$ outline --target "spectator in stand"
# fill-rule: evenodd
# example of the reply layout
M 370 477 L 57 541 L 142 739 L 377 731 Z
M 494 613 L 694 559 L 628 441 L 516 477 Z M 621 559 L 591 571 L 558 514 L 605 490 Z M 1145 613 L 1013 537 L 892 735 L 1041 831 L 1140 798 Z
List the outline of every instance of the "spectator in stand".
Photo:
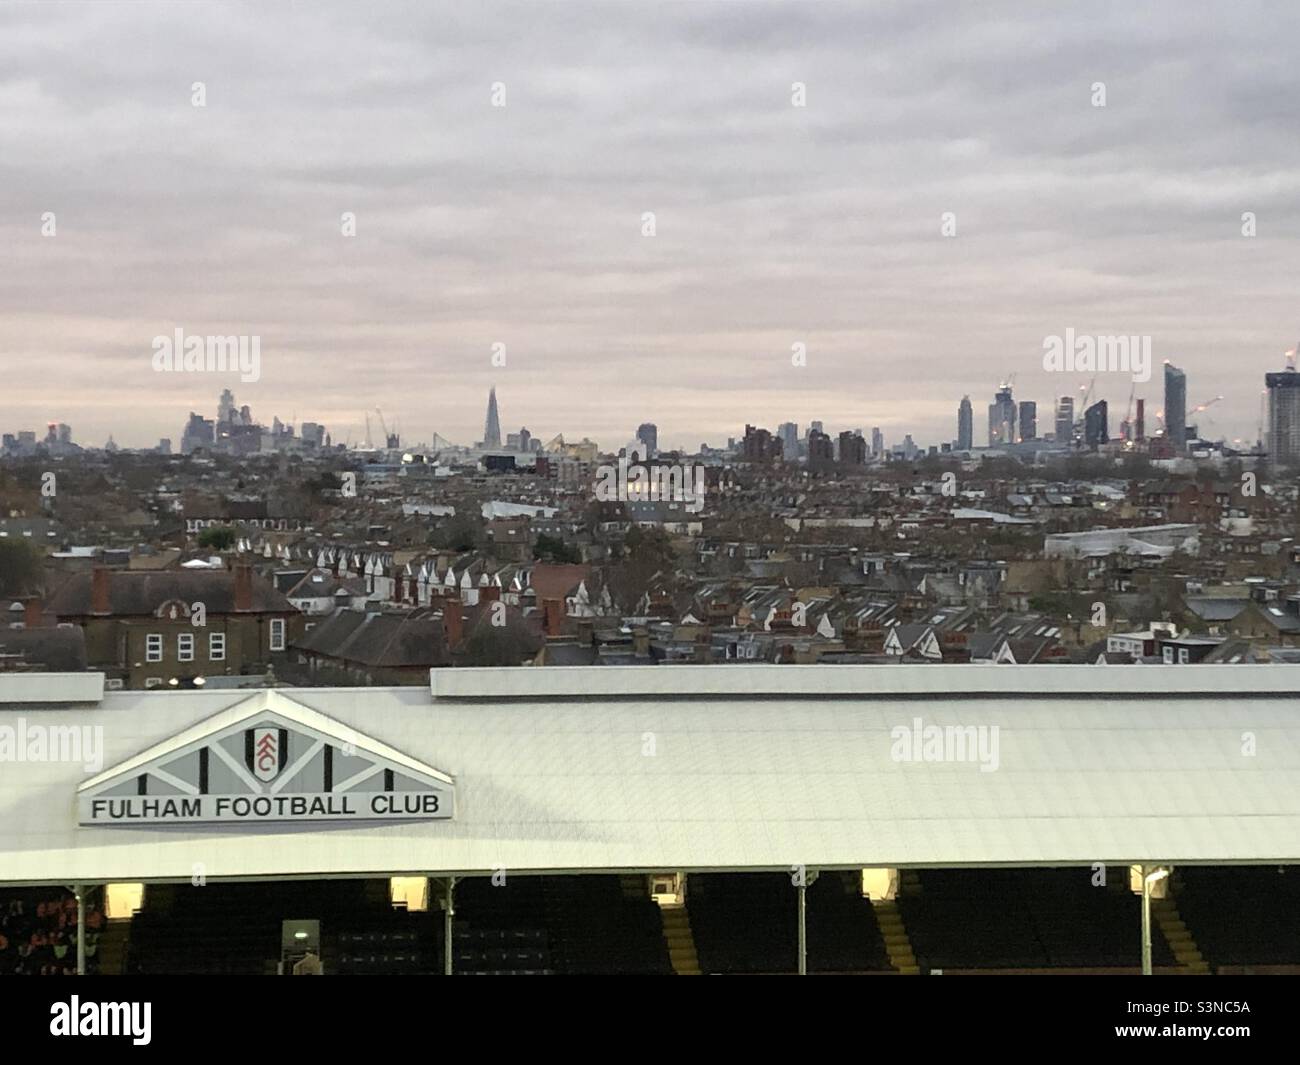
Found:
M 76 899 L 69 892 L 32 892 L 7 898 L 0 896 L 0 974 L 57 975 L 76 973 L 78 931 Z M 87 907 L 85 952 L 88 972 L 95 972 L 99 930 L 103 928 L 104 918 L 101 910 L 92 905 Z

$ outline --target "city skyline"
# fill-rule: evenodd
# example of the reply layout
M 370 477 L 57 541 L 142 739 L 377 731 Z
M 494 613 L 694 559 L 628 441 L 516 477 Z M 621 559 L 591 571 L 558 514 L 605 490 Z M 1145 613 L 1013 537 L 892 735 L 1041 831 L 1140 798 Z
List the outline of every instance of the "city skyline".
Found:
M 141 447 L 175 434 L 174 413 L 233 383 L 255 408 L 287 405 L 359 437 L 363 412 L 381 406 L 409 437 L 477 440 L 488 387 L 528 397 L 529 419 L 597 439 L 621 439 L 652 410 L 668 449 L 724 439 L 745 423 L 819 417 L 832 426 L 881 425 L 889 438 L 952 439 L 952 403 L 1014 372 L 1019 393 L 1043 403 L 1087 385 L 1088 375 L 1043 372 L 1042 338 L 1069 330 L 1151 336 L 1156 365 L 1171 359 L 1196 383 L 1188 405 L 1223 394 L 1213 415 L 1227 439 L 1253 437 L 1263 373 L 1278 370 L 1295 331 L 1289 256 L 1300 220 L 1300 170 L 1287 107 L 1297 12 L 1269 8 L 1267 18 L 1189 19 L 1082 3 L 996 26 L 973 13 L 921 4 L 873 12 L 831 5 L 701 5 L 583 20 L 579 36 L 530 7 L 408 9 L 398 21 L 355 26 L 346 7 L 319 7 L 311 19 L 288 8 L 51 5 L 0 11 L 0 66 L 5 110 L 0 228 L 9 266 L 0 295 L 0 346 L 8 371 L 0 422 L 35 426 L 63 420 L 85 439 Z M 153 372 L 150 342 L 173 333 L 260 337 L 260 376 Z M 1094 393 L 1122 411 L 1129 382 L 1103 374 Z M 132 79 L 96 77 L 96 64 L 136 70 Z M 412 135 L 438 128 L 436 144 Z
M 1288 462 L 1300 454 L 1300 434 L 1293 440 L 1291 407 L 1263 401 L 1280 386 L 1297 391 L 1295 365 L 1298 346 L 1287 351 L 1285 371 L 1266 373 L 1255 437 L 1233 441 L 1218 431 L 1212 418 L 1204 413 L 1223 397 L 1219 395 L 1187 412 L 1186 403 L 1187 374 L 1167 361 L 1156 383 L 1162 385 L 1162 403 L 1154 409 L 1157 426 L 1148 434 L 1145 419 L 1146 398 L 1137 395 L 1136 382 L 1112 439 L 1144 441 L 1164 436 L 1180 453 L 1191 440 L 1190 430 L 1198 430 L 1195 439 L 1244 452 L 1261 445 L 1273 453 L 1277 441 Z M 275 413 L 269 426 L 255 419 L 248 404 L 237 405 L 232 389 L 222 389 L 213 420 L 192 409 L 180 434 L 182 453 L 192 449 L 186 442 L 193 432 L 199 444 L 254 428 L 279 436 L 298 433 L 323 447 L 325 439 L 347 448 L 382 448 L 396 437 L 404 448 L 452 446 L 490 450 L 529 450 L 517 446 L 521 435 L 540 447 L 543 439 L 525 428 L 502 438 L 495 385 L 489 388 L 482 441 L 453 440 L 435 431 L 429 440 L 403 435 L 395 422 L 391 434 L 381 408 L 362 412 L 365 430 L 354 442 L 350 428 L 345 438 L 334 440 L 327 427 L 310 419 L 284 421 Z M 1036 399 L 1014 398 L 1013 382 L 1000 381 L 988 410 L 987 442 L 975 444 L 973 407 L 969 395 L 964 395 L 958 407 L 956 433 L 947 439 L 921 440 L 919 450 L 978 450 L 1026 442 L 1085 437 L 1089 412 L 1108 410 L 1109 402 L 1095 393 L 1096 376 L 1080 397 L 1068 395 L 1052 399 L 1052 430 L 1038 432 Z M 21 429 L 3 434 L 33 447 L 37 442 L 71 444 L 71 428 L 64 422 L 48 421 L 45 439 L 34 430 Z M 789 456 L 808 436 L 799 434 L 799 422 L 782 422 L 775 433 Z M 644 440 L 652 453 L 658 450 L 658 425 L 642 422 L 630 444 L 635 448 Z M 823 433 L 825 418 L 806 422 L 809 432 Z M 860 425 L 842 430 L 840 435 L 867 434 Z M 874 438 L 882 431 L 873 427 L 871 454 L 881 451 Z M 699 445 L 719 449 L 722 443 L 703 439 Z M 691 452 L 690 444 L 663 450 Z M 375 438 L 371 414 L 379 424 L 380 436 Z M 605 451 L 615 454 L 621 446 L 605 444 Z M 110 433 L 109 444 L 116 449 L 122 446 Z M 731 446 L 737 442 L 734 434 L 727 434 Z M 169 448 L 171 436 L 159 438 Z M 915 434 L 903 433 L 909 445 Z M 552 435 L 563 437 L 566 430 L 561 428 Z M 1275 419 L 1286 423 L 1275 430 Z M 1189 423 L 1188 412 L 1198 419 Z M 1208 431 L 1199 424 L 1204 417 Z M 579 437 L 568 429 L 571 440 Z

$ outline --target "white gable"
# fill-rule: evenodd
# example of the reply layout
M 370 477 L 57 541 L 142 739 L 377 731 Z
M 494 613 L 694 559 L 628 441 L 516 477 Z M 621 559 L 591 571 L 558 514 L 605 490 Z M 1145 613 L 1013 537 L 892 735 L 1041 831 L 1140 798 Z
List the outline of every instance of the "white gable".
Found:
M 80 824 L 105 826 L 167 823 L 422 819 L 445 819 L 454 816 L 454 781 L 451 777 L 296 702 L 274 690 L 263 691 L 100 774 L 78 788 Z

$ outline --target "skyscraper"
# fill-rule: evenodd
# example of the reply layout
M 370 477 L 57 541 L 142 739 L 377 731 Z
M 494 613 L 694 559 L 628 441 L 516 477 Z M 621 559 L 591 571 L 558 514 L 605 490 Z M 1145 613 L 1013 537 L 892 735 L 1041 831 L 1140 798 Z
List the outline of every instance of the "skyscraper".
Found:
M 653 423 L 643 423 L 637 428 L 636 438 L 645 445 L 647 458 L 654 458 L 658 455 L 657 426 Z
M 1010 444 L 1015 441 L 1016 419 L 1016 405 L 1012 397 L 1011 385 L 1002 384 L 995 396 L 994 401 L 989 407 L 988 446 L 993 447 Z
M 884 452 L 884 440 L 882 430 L 878 427 L 873 427 L 871 436 L 872 440 L 871 449 L 872 456 L 878 458 L 882 456 Z
M 1187 437 L 1186 414 L 1186 374 L 1166 361 L 1164 368 L 1164 417 L 1166 437 L 1177 452 L 1185 447 Z
M 777 435 L 782 440 L 783 453 L 786 458 L 792 458 L 798 455 L 799 447 L 799 436 L 797 423 L 787 422 L 778 426 Z
M 1019 405 L 1019 441 L 1034 441 L 1037 437 L 1036 414 L 1036 401 L 1022 401 Z
M 1265 373 L 1268 402 L 1268 423 L 1266 448 L 1273 463 L 1278 466 L 1292 466 L 1300 463 L 1300 374 L 1296 373 L 1294 366 L 1290 366 L 1283 372 Z
M 831 437 L 819 429 L 811 428 L 808 435 L 808 465 L 810 469 L 821 469 L 830 466 L 834 460 L 834 443 Z
M 962 398 L 959 408 L 958 416 L 957 449 L 962 450 L 970 450 L 973 445 L 973 408 L 968 395 Z
M 867 454 L 866 444 L 860 432 L 854 432 L 846 430 L 840 433 L 838 439 L 838 460 L 842 465 L 853 466 L 859 466 L 866 464 Z
M 1084 419 L 1084 441 L 1086 446 L 1091 449 L 1095 449 L 1099 446 L 1109 442 L 1108 427 L 1108 405 L 1106 400 L 1101 400 L 1086 409 Z
M 1073 439 L 1074 411 L 1074 397 L 1066 395 L 1059 398 L 1057 402 L 1055 424 L 1055 439 L 1058 444 L 1072 445 Z
M 484 449 L 499 449 L 501 445 L 501 435 L 497 401 L 494 386 L 490 390 L 487 409 L 483 445 Z

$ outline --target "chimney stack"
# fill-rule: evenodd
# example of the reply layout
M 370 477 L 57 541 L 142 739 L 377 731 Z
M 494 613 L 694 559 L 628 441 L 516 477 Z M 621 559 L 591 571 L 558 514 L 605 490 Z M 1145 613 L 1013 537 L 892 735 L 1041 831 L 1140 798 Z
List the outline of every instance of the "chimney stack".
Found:
M 443 608 L 443 632 L 448 645 L 448 650 L 453 651 L 461 642 L 463 634 L 463 610 L 461 602 L 458 598 L 449 597 L 445 602 Z
M 393 570 L 393 591 L 392 598 L 395 603 L 400 604 L 404 602 L 404 578 L 401 566 L 394 565 Z
M 111 613 L 110 593 L 111 571 L 105 566 L 95 566 L 92 571 L 91 608 L 91 613 L 97 615 L 107 615 Z
M 253 576 L 251 566 L 245 563 L 239 563 L 234 568 L 234 610 L 239 613 L 253 610 Z
M 43 604 L 39 597 L 35 597 L 26 601 L 24 605 L 24 627 L 29 629 L 43 626 L 44 620 Z
M 547 636 L 562 636 L 562 622 L 563 618 L 562 601 L 555 599 L 547 599 L 542 601 L 543 611 L 544 631 Z

